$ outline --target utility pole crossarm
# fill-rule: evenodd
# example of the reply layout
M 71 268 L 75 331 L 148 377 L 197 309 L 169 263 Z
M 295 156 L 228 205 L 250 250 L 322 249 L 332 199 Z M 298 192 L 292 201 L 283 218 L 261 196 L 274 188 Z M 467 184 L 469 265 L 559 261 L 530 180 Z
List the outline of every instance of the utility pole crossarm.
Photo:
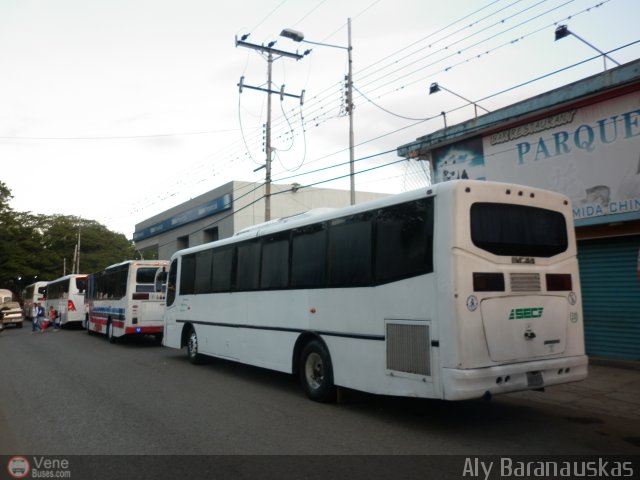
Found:
M 289 52 L 273 48 L 273 47 L 255 44 L 240 40 L 236 39 L 236 47 L 240 46 L 242 47 L 249 48 L 260 51 L 266 53 L 270 53 L 279 56 L 291 58 L 298 60 L 302 59 L 305 56 L 296 52 Z
M 236 84 L 241 88 L 245 88 L 264 92 L 269 93 L 277 94 L 283 96 L 295 98 L 300 99 L 302 95 L 298 95 L 287 93 L 281 90 L 276 90 L 253 86 L 242 83 Z

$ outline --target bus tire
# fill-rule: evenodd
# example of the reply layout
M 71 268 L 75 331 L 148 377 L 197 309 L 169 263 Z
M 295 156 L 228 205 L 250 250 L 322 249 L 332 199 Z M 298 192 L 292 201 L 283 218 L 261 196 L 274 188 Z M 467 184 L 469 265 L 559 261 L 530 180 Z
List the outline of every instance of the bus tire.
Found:
M 333 373 L 330 355 L 325 345 L 321 341 L 314 339 L 307 343 L 304 347 L 300 356 L 299 375 L 301 384 L 306 394 L 311 400 L 324 403 L 336 401 L 336 388 L 333 382 Z
M 162 333 L 157 333 L 155 334 L 154 335 L 154 340 L 157 345 L 162 345 L 163 335 Z
M 202 354 L 198 353 L 198 340 L 196 332 L 194 328 L 190 326 L 187 332 L 186 344 L 187 348 L 187 354 L 189 361 L 193 364 L 198 364 L 202 363 L 203 358 Z
M 117 340 L 113 333 L 113 327 L 111 322 L 109 321 L 107 324 L 107 336 L 110 344 L 115 344 Z

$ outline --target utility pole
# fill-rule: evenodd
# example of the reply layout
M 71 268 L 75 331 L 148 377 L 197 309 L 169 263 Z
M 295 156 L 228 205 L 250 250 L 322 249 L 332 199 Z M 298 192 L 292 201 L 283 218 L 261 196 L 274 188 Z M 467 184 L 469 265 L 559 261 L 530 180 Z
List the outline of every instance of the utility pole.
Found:
M 265 221 L 269 221 L 271 218 L 271 165 L 272 159 L 271 136 L 271 95 L 272 75 L 273 53 L 269 50 L 267 59 L 268 63 L 267 102 L 267 112 L 266 135 L 265 147 L 266 153 L 266 158 L 265 167 L 266 171 L 265 176 Z
M 79 274 L 80 272 L 80 261 L 81 241 L 81 227 L 80 224 L 78 228 L 77 247 L 76 245 L 77 250 L 77 254 L 75 268 L 75 274 Z
M 351 22 L 351 18 L 348 18 L 348 66 L 347 89 L 347 95 L 349 122 L 349 143 L 350 165 L 350 204 L 355 206 L 355 194 L 354 147 L 353 109 L 354 111 L 353 96 L 353 85 L 352 62 L 352 49 Z
M 272 89 L 272 66 L 274 59 L 274 53 L 278 58 L 283 57 L 293 58 L 299 61 L 305 55 L 272 48 L 275 42 L 270 42 L 267 46 L 254 44 L 246 42 L 247 34 L 238 40 L 236 36 L 236 47 L 240 46 L 253 49 L 267 54 L 267 61 L 268 65 L 267 74 L 267 89 L 263 88 L 244 84 L 244 77 L 241 77 L 238 86 L 241 94 L 243 88 L 245 88 L 262 91 L 268 93 L 267 110 L 266 137 L 265 145 L 266 155 L 265 170 L 266 168 L 265 183 L 265 221 L 271 220 L 271 167 L 272 157 L 271 134 L 271 93 L 279 93 L 282 101 L 284 96 L 298 98 L 301 104 L 303 103 L 304 91 L 299 95 L 288 94 L 284 92 L 284 85 L 279 92 Z
M 81 228 L 79 224 L 77 238 L 77 242 L 74 248 L 73 261 L 72 260 L 71 274 L 79 274 L 80 257 L 81 235 Z M 66 264 L 65 269 L 66 271 Z

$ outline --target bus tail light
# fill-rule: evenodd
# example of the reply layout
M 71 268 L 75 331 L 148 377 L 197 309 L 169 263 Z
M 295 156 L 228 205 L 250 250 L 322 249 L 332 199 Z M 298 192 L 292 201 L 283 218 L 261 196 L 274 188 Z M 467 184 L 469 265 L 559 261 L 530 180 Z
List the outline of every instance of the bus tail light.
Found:
M 149 300 L 149 293 L 133 293 L 132 298 L 134 300 Z
M 72 300 L 68 300 L 67 305 L 67 310 L 71 312 L 75 312 L 76 310 L 76 308 L 74 303 Z
M 475 292 L 492 292 L 505 291 L 505 286 L 504 275 L 500 273 L 473 272 L 473 288 Z
M 547 288 L 548 291 L 572 291 L 572 281 L 571 274 L 546 274 L 546 278 Z

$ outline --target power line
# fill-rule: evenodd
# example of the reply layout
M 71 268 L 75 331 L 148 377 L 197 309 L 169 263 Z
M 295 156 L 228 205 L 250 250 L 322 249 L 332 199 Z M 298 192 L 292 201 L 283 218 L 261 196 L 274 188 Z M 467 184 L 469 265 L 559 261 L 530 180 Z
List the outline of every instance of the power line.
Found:
M 314 113 L 318 113 L 318 117 L 303 121 L 297 126 L 293 129 L 289 128 L 286 130 L 290 134 L 292 130 L 296 130 L 292 133 L 295 135 L 299 130 L 304 134 L 307 129 L 316 128 L 323 124 L 325 122 L 336 117 L 327 113 L 330 105 L 337 101 L 333 96 L 326 96 L 321 98 L 317 98 L 317 101 L 312 103 L 311 102 L 307 105 L 305 105 L 305 117 L 310 118 L 309 112 L 313 111 Z M 374 141 L 379 138 L 415 126 L 423 121 L 426 121 L 435 118 L 440 117 L 437 115 L 423 120 L 413 124 L 408 125 L 399 129 L 376 138 L 367 140 L 366 142 L 361 142 L 359 145 Z M 333 153 L 307 163 L 308 164 L 316 162 L 323 159 L 334 155 L 338 153 L 344 152 L 344 150 L 340 150 L 339 152 L 335 152 Z M 508 89 L 503 91 L 504 92 L 517 88 L 525 84 L 532 83 L 538 79 L 534 79 L 522 84 L 513 86 Z M 283 129 L 286 128 L 285 119 L 280 122 L 274 122 L 274 129 L 279 125 L 281 125 Z M 410 85 L 422 80 L 422 79 L 407 83 L 406 83 L 401 87 L 396 88 L 394 91 L 398 91 L 398 88 L 402 88 L 407 85 Z M 365 100 L 370 101 L 368 96 L 363 95 L 361 90 L 357 90 L 362 96 Z M 509 44 L 513 44 L 514 40 L 513 39 L 510 43 L 506 43 L 497 48 L 501 48 Z M 475 44 L 470 47 L 466 47 L 466 49 L 469 49 L 479 44 Z M 217 152 L 215 157 L 219 157 L 221 152 Z M 516 41 L 523 39 L 524 37 L 520 36 Z M 382 94 L 379 98 L 392 92 L 387 92 L 389 93 Z M 607 2 L 602 2 L 595 6 L 603 5 L 602 4 Z M 497 93 L 490 96 L 495 96 L 500 94 L 500 92 Z M 312 123 L 305 126 L 306 122 L 312 122 Z M 471 57 L 465 61 L 470 61 L 473 57 Z M 550 74 L 543 76 L 546 77 L 552 75 Z M 310 107 L 316 110 L 307 109 Z M 333 84 L 331 88 L 333 88 L 336 84 Z M 232 153 L 224 155 L 234 155 Z M 485 53 L 487 53 L 493 50 L 489 50 Z M 393 114 L 390 110 L 388 113 Z M 396 114 L 395 114 L 395 116 L 402 117 Z M 570 65 L 567 69 L 572 67 Z M 494 36 L 488 38 L 494 38 Z M 424 67 L 423 70 L 428 67 Z M 446 69 L 442 71 L 448 71 Z M 390 85 L 388 83 L 384 85 Z M 235 160 L 233 160 L 229 163 L 231 163 Z M 328 90 L 330 89 L 326 89 L 325 92 Z M 336 85 L 341 85 L 339 83 Z M 561 5 L 563 6 L 567 4 Z M 408 117 L 405 119 L 409 119 Z M 228 148 L 232 148 L 231 146 Z
M 158 134 L 136 135 L 104 136 L 79 136 L 57 137 L 24 136 L 0 136 L 0 139 L 11 140 L 91 140 L 118 140 L 158 138 L 168 137 L 191 136 L 215 134 L 224 133 L 235 132 L 239 129 L 221 129 L 219 130 L 214 130 L 191 132 L 162 133 Z
M 531 83 L 541 78 L 545 78 L 554 74 L 552 73 L 544 75 L 543 77 L 535 79 L 529 81 L 519 85 L 511 87 L 508 89 L 503 91 L 503 93 L 529 83 Z M 307 164 L 314 163 L 321 160 L 342 152 L 344 151 L 344 149 L 339 151 L 326 155 L 320 158 L 307 163 Z M 405 129 L 413 127 L 422 122 L 418 121 L 419 122 L 415 124 L 411 124 L 401 128 L 389 133 L 396 133 Z M 313 119 L 316 123 L 316 127 L 329 119 L 325 118 L 324 121 L 321 116 L 317 119 Z M 320 101 L 318 104 L 318 109 L 322 108 L 322 109 L 326 110 L 326 107 L 323 108 L 324 102 Z M 370 142 L 374 141 L 381 137 L 376 137 L 376 138 L 368 140 L 359 144 L 360 145 Z M 301 126 L 296 128 L 298 128 L 305 132 L 307 128 L 303 125 L 305 124 L 301 122 Z M 496 48 L 500 48 L 507 45 L 511 44 L 515 41 L 513 40 Z M 425 121 L 440 117 L 436 115 L 431 117 L 422 120 Z M 594 7 L 591 7 L 577 13 L 583 13 L 589 10 Z M 595 7 L 599 6 L 607 2 L 600 2 L 599 4 L 595 5 Z M 500 94 L 500 92 L 497 93 L 490 96 L 492 97 Z M 369 101 L 371 100 L 367 97 L 362 97 Z M 529 34 L 530 35 L 539 31 L 538 30 Z M 315 128 L 313 124 L 309 128 Z M 358 90 L 361 95 L 363 93 L 359 90 Z M 578 14 L 573 14 L 574 17 Z M 570 66 L 566 69 L 573 67 Z M 410 83 L 416 83 L 416 81 Z M 470 57 L 471 59 L 475 57 Z M 392 112 L 387 112 L 392 114 Z M 389 135 L 386 134 L 382 136 Z M 518 38 L 522 39 L 523 37 Z M 324 115 L 326 116 L 326 112 Z M 380 95 L 383 96 L 385 95 Z

